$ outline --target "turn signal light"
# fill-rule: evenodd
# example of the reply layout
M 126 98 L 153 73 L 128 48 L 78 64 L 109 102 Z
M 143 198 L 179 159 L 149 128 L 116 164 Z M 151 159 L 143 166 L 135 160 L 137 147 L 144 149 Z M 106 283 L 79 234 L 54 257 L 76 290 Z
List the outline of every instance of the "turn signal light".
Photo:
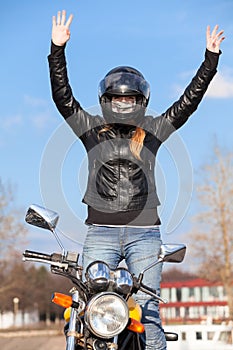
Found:
M 145 329 L 143 324 L 140 322 L 132 318 L 130 318 L 130 323 L 127 327 L 127 329 L 137 333 L 143 333 Z
M 52 297 L 52 302 L 61 306 L 65 308 L 67 308 L 71 306 L 72 304 L 72 298 L 71 296 L 60 293 L 55 292 Z

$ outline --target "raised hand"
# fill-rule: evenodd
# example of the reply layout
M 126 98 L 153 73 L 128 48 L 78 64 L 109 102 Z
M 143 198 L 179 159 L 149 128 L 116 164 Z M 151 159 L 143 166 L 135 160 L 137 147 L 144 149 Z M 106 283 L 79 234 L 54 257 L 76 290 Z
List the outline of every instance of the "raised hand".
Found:
M 52 22 L 52 41 L 55 45 L 62 46 L 70 39 L 70 32 L 69 28 L 71 23 L 73 19 L 73 15 L 71 14 L 66 22 L 66 12 L 65 10 L 61 11 L 58 11 L 57 17 L 53 15 Z
M 208 50 L 214 52 L 219 53 L 220 49 L 220 45 L 221 43 L 225 38 L 223 35 L 224 31 L 222 30 L 218 32 L 218 30 L 219 26 L 217 25 L 216 24 L 212 32 L 210 31 L 210 27 L 208 24 L 206 32 L 206 46 Z

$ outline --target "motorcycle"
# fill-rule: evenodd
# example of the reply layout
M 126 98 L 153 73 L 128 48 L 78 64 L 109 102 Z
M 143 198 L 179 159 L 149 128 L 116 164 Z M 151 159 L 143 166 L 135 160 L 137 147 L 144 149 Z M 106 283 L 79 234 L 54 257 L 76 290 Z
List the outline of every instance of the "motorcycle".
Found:
M 185 255 L 186 247 L 182 244 L 162 244 L 159 256 L 155 262 L 148 266 L 137 276 L 133 275 L 124 267 L 119 267 L 114 271 L 110 270 L 109 266 L 103 261 L 94 261 L 86 268 L 84 281 L 82 267 L 78 262 L 79 258 L 79 253 L 66 251 L 61 241 L 57 231 L 57 224 L 59 217 L 57 213 L 49 209 L 36 205 L 31 205 L 28 209 L 26 214 L 25 221 L 29 224 L 51 231 L 56 239 L 61 249 L 61 253 L 44 254 L 44 253 L 27 250 L 23 253 L 23 260 L 49 264 L 52 273 L 66 277 L 72 281 L 73 286 L 68 295 L 55 292 L 52 297 L 53 302 L 65 308 L 64 316 L 66 323 L 64 330 L 66 338 L 66 350 L 141 350 L 140 338 L 140 334 L 144 332 L 144 327 L 141 321 L 141 307 L 134 301 L 133 297 L 139 290 L 150 295 L 157 300 L 166 303 L 153 289 L 143 284 L 143 279 L 144 273 L 154 266 L 164 262 L 173 262 L 178 263 L 182 261 Z M 178 334 L 170 332 L 165 332 L 166 341 L 174 341 L 178 340 Z

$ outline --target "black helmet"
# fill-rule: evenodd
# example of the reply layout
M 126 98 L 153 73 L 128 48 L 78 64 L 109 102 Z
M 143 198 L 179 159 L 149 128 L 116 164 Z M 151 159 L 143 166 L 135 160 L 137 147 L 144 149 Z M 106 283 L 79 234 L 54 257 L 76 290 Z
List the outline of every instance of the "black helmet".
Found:
M 99 85 L 99 101 L 101 105 L 104 117 L 107 122 L 116 123 L 131 123 L 135 124 L 140 122 L 145 115 L 145 111 L 149 101 L 150 93 L 150 89 L 149 85 L 140 72 L 134 68 L 127 66 L 119 66 L 109 71 Z M 136 96 L 136 103 L 133 111 L 123 113 L 119 112 L 113 111 L 112 106 L 112 97 L 117 97 L 120 96 Z

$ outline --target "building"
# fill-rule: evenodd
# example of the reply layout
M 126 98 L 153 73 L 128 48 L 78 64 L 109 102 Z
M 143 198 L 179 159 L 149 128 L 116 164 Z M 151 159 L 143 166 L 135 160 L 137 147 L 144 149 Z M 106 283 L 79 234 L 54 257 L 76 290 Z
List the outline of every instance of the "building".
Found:
M 215 320 L 223 320 L 229 318 L 229 312 L 227 302 L 227 297 L 223 285 L 220 283 L 215 283 L 202 279 L 191 279 L 193 280 L 166 282 L 161 282 L 161 297 L 169 302 L 165 304 L 160 302 L 161 317 L 164 323 L 180 322 L 185 323 L 192 321 L 198 321 L 205 320 L 208 318 Z
M 20 310 L 18 310 L 17 313 L 11 312 L 6 312 L 0 313 L 0 329 L 7 329 L 13 327 L 23 327 L 31 325 L 39 322 L 39 318 L 38 311 L 36 310 L 32 312 L 26 312 L 24 313 Z

